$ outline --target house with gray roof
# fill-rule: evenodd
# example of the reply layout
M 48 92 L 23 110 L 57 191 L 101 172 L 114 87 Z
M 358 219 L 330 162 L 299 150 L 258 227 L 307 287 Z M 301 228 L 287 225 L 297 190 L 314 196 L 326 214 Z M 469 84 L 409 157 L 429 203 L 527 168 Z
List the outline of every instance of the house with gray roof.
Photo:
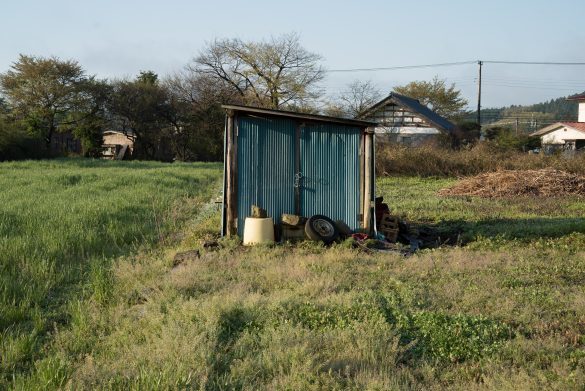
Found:
M 411 146 L 416 146 L 435 141 L 439 135 L 452 133 L 455 128 L 454 124 L 415 99 L 392 92 L 385 98 L 368 109 L 358 116 L 359 119 L 377 123 L 375 131 L 378 140 L 398 143 Z

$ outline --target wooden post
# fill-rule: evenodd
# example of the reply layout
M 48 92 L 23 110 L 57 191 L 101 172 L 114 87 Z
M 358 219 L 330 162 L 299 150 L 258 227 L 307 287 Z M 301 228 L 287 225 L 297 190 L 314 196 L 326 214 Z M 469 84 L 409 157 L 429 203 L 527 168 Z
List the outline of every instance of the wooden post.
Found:
M 364 215 L 363 213 L 364 218 L 363 225 L 366 233 L 371 234 L 373 233 L 372 221 L 372 191 L 373 179 L 372 174 L 373 152 L 372 148 L 373 144 L 373 129 L 367 127 L 365 136 L 364 165 Z
M 482 67 L 483 63 L 482 61 L 478 61 L 479 68 L 478 79 L 478 90 L 477 111 L 477 121 L 480 132 L 480 141 L 484 141 L 485 139 L 485 135 L 481 125 L 481 100 L 482 78 Z
M 229 237 L 237 234 L 237 150 L 236 146 L 237 136 L 235 130 L 235 116 L 233 110 L 228 110 L 227 113 L 228 118 L 226 136 L 227 136 L 226 167 L 227 173 L 226 222 L 226 235 Z
M 364 192 L 365 175 L 360 175 L 360 197 L 359 218 L 358 216 L 359 225 L 363 228 L 364 213 L 365 199 L 365 190 Z M 361 173 L 365 173 L 364 149 L 365 147 L 365 131 L 360 137 L 359 163 L 360 164 L 359 171 Z

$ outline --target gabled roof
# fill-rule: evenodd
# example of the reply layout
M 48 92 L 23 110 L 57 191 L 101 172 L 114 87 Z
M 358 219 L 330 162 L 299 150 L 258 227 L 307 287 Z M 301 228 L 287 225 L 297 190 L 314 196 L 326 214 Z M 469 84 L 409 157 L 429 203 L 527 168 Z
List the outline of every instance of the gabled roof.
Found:
M 567 100 L 585 100 L 585 92 L 582 92 L 584 93 L 574 95 L 567 97 Z
M 430 109 L 425 105 L 421 104 L 418 100 L 392 92 L 388 96 L 372 106 L 357 117 L 361 119 L 366 118 L 388 103 L 394 103 L 416 114 L 431 125 L 440 130 L 450 132 L 456 127 L 453 123 Z
M 221 106 L 226 110 L 230 110 L 238 113 L 242 113 L 250 115 L 257 114 L 261 114 L 269 116 L 293 118 L 311 121 L 331 123 L 335 123 L 350 126 L 355 126 L 364 128 L 369 127 L 373 127 L 377 124 L 371 122 L 353 119 L 350 119 L 303 113 L 280 110 L 267 109 L 248 106 L 225 104 Z
M 541 136 L 548 133 L 553 131 L 561 127 L 569 127 L 574 129 L 585 133 L 585 122 L 558 122 L 550 125 L 530 134 L 530 136 Z

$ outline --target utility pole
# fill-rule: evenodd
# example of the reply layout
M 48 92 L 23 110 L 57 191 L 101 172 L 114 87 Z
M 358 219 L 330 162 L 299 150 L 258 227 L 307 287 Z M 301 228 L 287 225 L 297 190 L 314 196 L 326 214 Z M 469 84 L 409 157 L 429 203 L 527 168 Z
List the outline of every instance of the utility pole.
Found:
M 481 126 L 481 96 L 482 74 L 482 69 L 483 61 L 479 60 L 478 61 L 479 68 L 478 83 L 478 91 L 477 112 L 477 121 L 480 131 L 480 141 L 483 141 L 485 137 L 484 136 Z

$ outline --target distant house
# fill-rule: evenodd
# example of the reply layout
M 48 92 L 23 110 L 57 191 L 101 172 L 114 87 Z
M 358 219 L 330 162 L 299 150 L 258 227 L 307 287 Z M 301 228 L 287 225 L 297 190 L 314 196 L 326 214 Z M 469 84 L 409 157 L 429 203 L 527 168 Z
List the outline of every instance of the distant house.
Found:
M 569 97 L 568 100 L 573 100 L 578 102 L 578 122 L 558 122 L 542 128 L 531 134 L 531 136 L 536 136 L 540 137 L 543 150 L 548 153 L 558 150 L 585 150 L 585 93 Z
M 108 130 L 103 133 L 103 142 L 102 147 L 103 149 L 102 156 L 107 159 L 118 160 L 122 160 L 131 156 L 134 149 L 134 137 L 132 133 L 128 134 L 122 131 Z
M 449 134 L 455 129 L 455 125 L 445 118 L 430 109 L 415 99 L 402 95 L 393 92 L 385 98 L 368 109 L 359 115 L 358 119 L 374 122 L 378 124 L 375 130 L 378 140 L 382 140 L 399 143 L 406 145 L 415 146 L 430 142 L 435 141 L 440 134 Z

